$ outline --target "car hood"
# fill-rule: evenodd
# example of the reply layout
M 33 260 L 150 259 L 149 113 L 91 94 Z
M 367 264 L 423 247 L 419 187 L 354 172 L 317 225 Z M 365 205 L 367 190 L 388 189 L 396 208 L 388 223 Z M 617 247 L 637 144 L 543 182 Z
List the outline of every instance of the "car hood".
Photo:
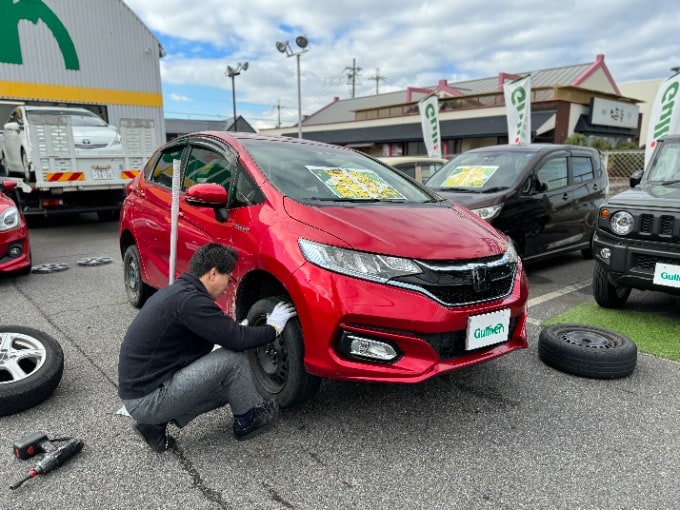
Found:
M 504 237 L 485 222 L 463 208 L 429 204 L 423 205 L 364 205 L 348 207 L 309 207 L 286 198 L 285 207 L 290 217 L 300 222 L 327 232 L 343 241 L 356 250 L 387 254 L 407 258 L 447 260 L 472 259 L 504 253 L 507 245 Z
M 77 147 L 82 148 L 86 148 L 90 147 L 95 148 L 108 145 L 117 137 L 117 130 L 113 127 L 84 127 L 74 126 L 73 129 L 74 142 Z
M 636 187 L 622 192 L 608 199 L 606 205 L 609 207 L 638 207 L 652 209 L 659 209 L 680 211 L 680 184 L 666 186 L 644 182 Z

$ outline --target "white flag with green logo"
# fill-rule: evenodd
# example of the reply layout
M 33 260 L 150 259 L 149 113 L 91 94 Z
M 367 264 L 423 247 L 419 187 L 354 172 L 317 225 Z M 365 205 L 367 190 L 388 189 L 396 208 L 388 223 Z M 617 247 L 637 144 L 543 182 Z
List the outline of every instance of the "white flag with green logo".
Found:
M 531 142 L 531 86 L 530 75 L 526 75 L 528 76 L 503 84 L 506 108 L 508 132 L 508 144 L 526 145 Z
M 433 157 L 441 157 L 441 138 L 440 134 L 438 113 L 439 109 L 438 104 L 438 98 L 435 93 L 420 101 L 419 108 L 424 141 L 427 151 L 428 156 Z
M 661 83 L 653 106 L 648 125 L 645 152 L 645 169 L 659 140 L 659 139 L 665 136 L 675 134 L 680 134 L 680 73 L 677 73 Z

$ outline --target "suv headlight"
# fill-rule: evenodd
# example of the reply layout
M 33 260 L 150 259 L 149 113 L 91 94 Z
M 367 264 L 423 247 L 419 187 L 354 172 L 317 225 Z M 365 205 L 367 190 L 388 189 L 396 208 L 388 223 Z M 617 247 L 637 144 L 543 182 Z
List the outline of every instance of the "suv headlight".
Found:
M 346 249 L 318 243 L 303 239 L 299 239 L 299 246 L 306 260 L 327 270 L 363 279 L 384 283 L 395 277 L 417 274 L 423 271 L 410 259 L 401 258 Z
M 18 227 L 20 223 L 20 218 L 18 209 L 15 207 L 9 207 L 0 214 L 0 231 L 6 231 Z
M 483 219 L 488 221 L 496 217 L 500 213 L 503 204 L 499 204 L 491 206 L 474 209 L 471 209 L 472 212 L 476 214 Z
M 626 211 L 618 211 L 612 215 L 609 221 L 612 231 L 618 235 L 626 235 L 630 233 L 633 229 L 634 225 L 634 219 L 632 215 Z

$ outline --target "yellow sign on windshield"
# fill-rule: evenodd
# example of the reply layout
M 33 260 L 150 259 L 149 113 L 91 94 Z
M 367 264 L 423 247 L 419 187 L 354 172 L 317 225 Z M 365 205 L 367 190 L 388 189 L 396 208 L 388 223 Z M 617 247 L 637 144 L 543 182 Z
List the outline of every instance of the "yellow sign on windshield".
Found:
M 473 187 L 483 187 L 486 183 L 499 167 L 497 166 L 460 166 L 455 168 L 442 185 L 445 187 L 456 187 L 460 186 Z
M 341 198 L 372 199 L 406 199 L 403 195 L 373 171 L 366 169 L 354 169 L 325 167 L 307 166 L 307 169 L 317 177 L 332 193 Z

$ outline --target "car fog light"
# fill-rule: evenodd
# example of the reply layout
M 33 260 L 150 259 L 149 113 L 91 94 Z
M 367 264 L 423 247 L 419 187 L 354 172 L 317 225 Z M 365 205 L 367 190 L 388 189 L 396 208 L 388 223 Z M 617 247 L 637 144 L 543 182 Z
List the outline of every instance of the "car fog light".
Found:
M 611 254 L 611 252 L 609 248 L 602 248 L 600 251 L 600 255 L 603 259 L 607 260 L 610 258 Z
M 348 335 L 350 342 L 350 354 L 357 356 L 374 359 L 382 361 L 390 361 L 396 358 L 398 354 L 392 346 L 386 343 L 375 340 L 353 335 Z
M 23 249 L 21 245 L 12 245 L 8 250 L 8 256 L 12 258 L 16 258 L 22 255 L 23 251 Z

